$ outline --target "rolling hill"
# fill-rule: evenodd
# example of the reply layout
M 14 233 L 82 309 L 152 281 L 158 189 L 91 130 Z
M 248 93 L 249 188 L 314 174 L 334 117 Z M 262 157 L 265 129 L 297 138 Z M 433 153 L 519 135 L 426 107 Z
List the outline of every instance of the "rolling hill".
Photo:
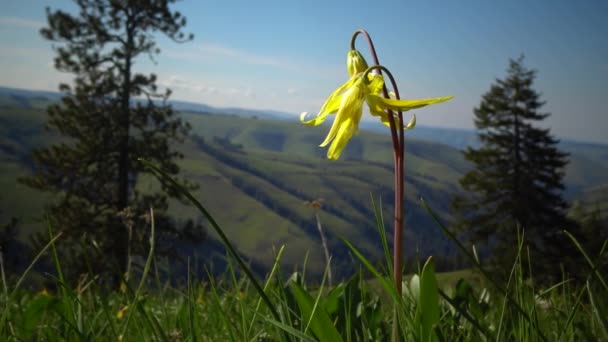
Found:
M 323 258 L 313 212 L 304 202 L 318 198 L 324 199 L 321 217 L 335 265 L 345 275 L 355 266 L 339 238 L 346 238 L 372 258 L 378 261 L 382 256 L 371 200 L 371 195 L 382 206 L 387 228 L 392 225 L 392 155 L 389 138 L 384 134 L 363 132 L 353 139 L 344 153 L 341 162 L 325 160 L 325 151 L 318 147 L 328 129 L 304 127 L 292 121 L 267 119 L 260 116 L 246 116 L 184 111 L 180 114 L 193 126 L 191 138 L 179 147 L 186 157 L 180 162 L 183 176 L 201 185 L 196 195 L 222 226 L 241 252 L 263 268 L 272 264 L 273 248 L 286 244 L 283 266 L 290 268 L 302 263 L 308 252 L 308 271 L 313 276 L 322 273 Z M 58 141 L 59 137 L 43 129 L 46 116 L 44 108 L 53 98 L 45 94 L 0 92 L 0 186 L 3 190 L 0 196 L 0 211 L 3 217 L 16 217 L 20 219 L 21 238 L 26 241 L 31 232 L 41 230 L 44 204 L 53 199 L 51 195 L 38 193 L 16 182 L 17 178 L 30 172 L 32 166 L 29 156 L 30 150 Z M 406 201 L 405 224 L 406 254 L 412 258 L 417 252 L 422 256 L 431 254 L 446 256 L 454 255 L 455 249 L 443 236 L 419 204 L 419 198 L 424 197 L 445 219 L 449 219 L 449 204 L 451 195 L 458 190 L 458 180 L 469 168 L 458 149 L 440 143 L 410 139 L 406 145 Z M 570 198 L 576 198 L 608 183 L 608 165 L 602 159 L 602 149 L 573 154 L 566 178 Z M 194 218 L 200 220 L 200 215 L 192 208 L 175 202 L 171 204 L 170 213 L 178 219 Z M 158 184 L 150 177 L 140 177 L 138 187 L 153 190 Z M 191 248 L 203 258 L 210 242 Z

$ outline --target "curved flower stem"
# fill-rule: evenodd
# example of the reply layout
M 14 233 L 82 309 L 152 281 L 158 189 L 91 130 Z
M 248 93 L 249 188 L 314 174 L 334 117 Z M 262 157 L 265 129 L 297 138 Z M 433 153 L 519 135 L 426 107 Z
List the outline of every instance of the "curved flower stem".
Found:
M 403 116 L 402 112 L 398 111 L 398 128 L 395 122 L 393 110 L 387 109 L 393 145 L 394 167 L 394 187 L 395 191 L 394 208 L 393 275 L 395 286 L 398 294 L 402 294 L 403 247 L 402 249 L 404 225 L 403 219 L 404 179 L 404 139 Z M 351 49 L 355 49 L 355 41 L 357 36 L 361 34 L 366 38 L 375 65 L 369 68 L 366 73 L 372 70 L 377 69 L 380 73 L 385 72 L 391 81 L 391 85 L 395 93 L 396 99 L 400 99 L 398 88 L 393 76 L 388 69 L 380 65 L 372 40 L 368 33 L 362 29 L 358 29 L 352 36 L 350 45 Z M 399 332 L 397 307 L 396 305 L 394 312 L 392 338 L 393 341 L 399 341 Z M 388 99 L 389 95 L 386 85 L 383 85 L 383 96 Z
M 358 35 L 361 34 L 363 35 L 368 43 L 369 48 L 371 53 L 374 65 L 380 66 L 380 63 L 376 53 L 374 45 L 367 31 L 360 29 L 353 33 L 350 44 L 351 51 L 355 49 L 355 41 Z M 397 133 L 392 110 L 387 109 L 387 113 L 389 116 L 389 121 L 393 144 L 393 150 L 398 151 L 401 147 Z M 388 91 L 385 85 L 383 87 L 383 96 L 388 99 L 389 95 Z M 398 91 L 395 86 L 395 93 L 399 99 L 398 95 Z M 382 70 L 379 70 L 381 75 Z M 389 77 L 392 79 L 392 76 Z M 385 67 L 385 71 L 387 71 Z

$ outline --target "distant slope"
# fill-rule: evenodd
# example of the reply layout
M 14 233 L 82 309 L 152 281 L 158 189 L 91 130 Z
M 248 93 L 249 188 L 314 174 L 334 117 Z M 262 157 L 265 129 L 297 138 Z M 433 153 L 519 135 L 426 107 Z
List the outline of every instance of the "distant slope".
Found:
M 578 200 L 579 204 L 581 204 L 588 214 L 596 212 L 600 215 L 601 218 L 608 220 L 608 183 L 589 188 L 583 193 L 579 196 Z
M 245 117 L 255 117 L 273 119 L 293 120 L 296 116 L 295 114 L 271 110 L 257 110 L 241 108 L 220 108 L 198 103 L 188 102 L 189 101 L 169 100 L 171 104 L 176 111 L 186 111 L 202 113 L 231 115 Z M 14 106 L 26 108 L 36 107 L 41 108 L 50 101 L 57 101 L 61 99 L 62 94 L 57 92 L 33 90 L 3 87 L 0 87 L 0 103 L 6 106 Z
M 260 116 L 244 117 L 187 111 L 180 113 L 193 126 L 192 137 L 179 147 L 186 157 L 180 162 L 185 177 L 202 185 L 196 195 L 225 229 L 240 251 L 262 267 L 272 264 L 272 249 L 283 244 L 288 245 L 282 262 L 289 268 L 304 261 L 304 255 L 309 252 L 309 270 L 313 276 L 322 273 L 322 253 L 312 210 L 303 204 L 306 200 L 324 198 L 321 216 L 335 263 L 346 275 L 355 266 L 339 238 L 346 237 L 375 261 L 382 257 L 382 251 L 378 240 L 370 194 L 382 205 L 385 222 L 390 237 L 393 195 L 392 190 L 392 156 L 390 140 L 386 135 L 363 131 L 350 142 L 340 161 L 330 161 L 325 158 L 326 151 L 318 147 L 328 130 L 328 126 L 310 128 L 293 121 L 264 119 Z M 0 88 L 0 187 L 7 190 L 0 195 L 0 208 L 4 216 L 15 216 L 21 219 L 22 238 L 26 239 L 30 232 L 41 229 L 44 204 L 50 200 L 50 195 L 42 195 L 16 182 L 17 178 L 28 173 L 32 166 L 29 156 L 32 149 L 58 141 L 59 137 L 42 129 L 47 116 L 43 109 L 52 99 L 44 94 L 28 97 L 22 93 L 4 92 Z M 423 196 L 445 220 L 450 218 L 449 206 L 451 195 L 459 190 L 458 181 L 470 167 L 458 149 L 440 143 L 416 140 L 408 133 L 406 147 L 406 205 L 405 218 L 407 254 L 411 256 L 418 250 L 422 256 L 430 254 L 449 256 L 455 252 L 454 248 L 443 236 L 418 203 Z M 597 146 L 586 152 L 573 153 L 566 175 L 569 199 L 585 196 L 593 189 L 608 184 L 608 167 L 601 160 L 604 151 Z M 179 218 L 201 218 L 197 212 L 176 202 L 171 204 L 171 213 Z M 151 177 L 141 177 L 138 187 L 151 190 L 159 185 Z M 204 244 L 196 248 L 204 255 L 206 248 Z M 577 145 L 583 152 L 585 145 Z
M 476 131 L 464 129 L 452 129 L 435 127 L 431 127 L 418 125 L 414 130 L 408 132 L 408 137 L 414 139 L 441 143 L 450 146 L 459 150 L 463 150 L 469 147 L 475 148 L 480 146 Z M 562 150 L 571 154 L 588 159 L 588 160 L 598 162 L 608 167 L 608 144 L 590 143 L 564 139 L 560 139 L 558 146 Z M 377 122 L 366 122 L 361 125 L 361 128 L 369 131 L 388 135 L 386 127 Z
M 385 218 L 392 217 L 392 167 L 380 160 L 385 156 L 390 160 L 390 153 L 384 151 L 388 146 L 381 136 L 364 134 L 364 142 L 355 142 L 344 155 L 350 160 L 335 162 L 325 160 L 323 151 L 317 147 L 324 129 L 310 130 L 289 122 L 227 116 L 184 113 L 184 118 L 193 123 L 195 135 L 180 147 L 186 157 L 181 162 L 184 176 L 202 185 L 196 194 L 222 225 L 239 250 L 256 263 L 267 266 L 273 261 L 272 246 L 288 245 L 283 261 L 290 268 L 304 260 L 304 256 L 309 252 L 309 271 L 312 276 L 321 274 L 323 258 L 313 212 L 304 202 L 316 198 L 324 198 L 324 205 L 321 216 L 336 265 L 341 265 L 339 273 L 348 274 L 354 266 L 340 238 L 347 238 L 373 260 L 379 260 L 382 252 L 376 230 L 370 195 L 382 204 Z M 30 106 L 0 103 L 0 120 L 2 124 L 2 138 L 0 142 L 0 185 L 12 195 L 0 197 L 0 206 L 5 216 L 15 216 L 21 220 L 21 236 L 25 241 L 32 232 L 42 230 L 43 207 L 50 199 L 50 195 L 38 193 L 16 182 L 17 178 L 30 172 L 30 149 L 47 145 L 60 138 L 43 129 L 45 111 Z M 407 204 L 406 217 L 408 255 L 413 255 L 417 250 L 422 254 L 452 254 L 454 250 L 440 234 L 418 203 L 420 196 L 425 196 L 440 211 L 447 209 L 449 194 L 455 190 L 451 183 L 459 171 L 432 159 L 427 160 L 413 153 L 408 158 Z M 175 202 L 171 204 L 171 213 L 180 219 L 201 217 L 194 209 Z M 138 187 L 152 190 L 159 185 L 149 177 L 141 177 Z M 447 173 L 449 181 L 431 177 L 430 171 Z M 415 148 L 416 143 L 412 143 L 415 152 L 421 154 L 432 145 Z M 204 256 L 205 244 L 199 247 Z M 386 223 L 390 228 L 391 223 L 389 218 Z

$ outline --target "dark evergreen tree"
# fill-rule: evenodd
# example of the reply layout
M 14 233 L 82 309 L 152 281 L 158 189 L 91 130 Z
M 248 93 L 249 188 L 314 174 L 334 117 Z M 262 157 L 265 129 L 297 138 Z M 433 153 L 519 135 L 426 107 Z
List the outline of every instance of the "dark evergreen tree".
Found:
M 159 52 L 153 34 L 159 31 L 177 43 L 192 40 L 192 35 L 185 36 L 182 30 L 187 21 L 181 14 L 170 9 L 175 0 L 74 0 L 80 12 L 75 15 L 59 10 L 47 9 L 48 27 L 41 29 L 42 36 L 51 41 L 56 52 L 55 65 L 57 69 L 74 75 L 73 85 L 61 84 L 59 89 L 64 93 L 63 102 L 49 106 L 47 128 L 60 133 L 64 137 L 59 144 L 33 152 L 33 158 L 36 164 L 34 175 L 21 181 L 35 188 L 54 193 L 54 202 L 48 209 L 54 230 L 63 232 L 62 249 L 72 257 L 62 260 L 70 263 L 70 269 L 75 276 L 82 272 L 113 273 L 115 282 L 128 269 L 130 256 L 141 254 L 147 249 L 146 235 L 149 230 L 148 213 L 150 207 L 154 208 L 156 227 L 161 234 L 159 243 L 166 242 L 182 234 L 176 223 L 164 214 L 168 205 L 168 197 L 180 197 L 165 184 L 143 188 L 138 180 L 145 170 L 136 159 L 140 157 L 154 162 L 171 175 L 176 175 L 179 170 L 176 161 L 183 156 L 171 144 L 183 141 L 191 126 L 183 122 L 166 102 L 171 91 L 157 92 L 156 76 L 137 73 L 134 68 L 139 57 L 153 58 Z
M 521 57 L 517 60 L 511 60 L 506 79 L 499 79 L 483 97 L 479 107 L 474 109 L 475 121 L 481 148 L 468 148 L 464 153 L 466 160 L 470 161 L 474 169 L 466 174 L 459 182 L 466 193 L 455 197 L 454 204 L 457 215 L 459 228 L 475 243 L 489 242 L 494 260 L 507 267 L 513 263 L 518 241 L 518 227 L 523 232 L 525 245 L 529 247 L 532 263 L 537 269 L 536 276 L 546 277 L 560 272 L 559 255 L 571 246 L 562 233 L 562 229 L 575 229 L 575 224 L 566 218 L 567 203 L 562 199 L 564 169 L 568 162 L 568 155 L 558 150 L 558 141 L 551 136 L 549 130 L 535 125 L 551 115 L 540 110 L 543 105 L 539 94 L 532 87 L 537 72 L 525 68 Z M 524 249 L 521 256 L 527 261 L 528 251 Z

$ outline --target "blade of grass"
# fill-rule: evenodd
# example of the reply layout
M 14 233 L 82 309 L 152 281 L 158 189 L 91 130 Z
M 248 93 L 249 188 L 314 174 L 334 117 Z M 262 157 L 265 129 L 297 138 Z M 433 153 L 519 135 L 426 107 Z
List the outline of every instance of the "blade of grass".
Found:
M 595 275 L 602 284 L 607 292 L 608 290 L 608 285 L 603 277 L 598 270 L 597 266 L 594 263 L 581 245 L 576 238 L 567 231 L 562 231 L 569 237 L 584 257 L 587 262 L 591 268 L 592 270 L 591 272 Z
M 381 208 L 381 204 L 377 207 L 372 194 L 370 194 L 373 208 L 374 214 L 376 221 L 376 227 L 380 236 L 383 249 L 387 266 L 387 274 L 393 274 L 393 264 L 392 255 L 389 248 L 388 244 L 388 240 L 386 236 L 386 230 L 384 224 Z
M 303 262 L 301 276 L 302 274 L 302 281 L 304 282 L 306 278 L 306 273 L 308 261 L 309 260 L 310 250 L 307 250 L 304 257 L 304 261 Z
M 521 252 L 523 245 L 523 241 L 519 235 L 519 229 L 518 232 L 518 250 L 516 254 L 516 258 L 510 271 L 507 283 L 506 291 L 503 295 L 504 299 L 499 320 L 499 323 L 496 336 L 499 337 L 501 336 L 501 332 L 505 321 L 505 315 L 507 307 L 509 295 L 509 291 L 511 287 L 511 284 L 516 282 L 516 274 L 518 270 L 518 265 L 520 265 L 521 256 Z M 514 287 L 517 292 L 517 283 Z
M 4 298 L 8 301 L 8 287 L 5 274 L 4 265 L 3 252 L 1 248 L 0 249 L 0 273 L 2 281 Z
M 423 341 L 437 341 L 437 336 L 433 334 L 433 328 L 439 321 L 440 316 L 438 294 L 438 287 L 434 269 L 433 260 L 430 256 L 425 263 L 420 278 L 420 301 L 417 307 L 420 319 L 415 321 L 421 326 Z
M 302 313 L 302 318 L 303 322 L 307 322 L 305 331 L 309 327 L 318 339 L 322 342 L 337 342 L 342 341 L 342 339 L 329 317 L 323 309 L 317 310 L 318 299 L 316 302 L 297 282 L 291 282 L 290 287 L 293 292 L 295 298 Z
M 277 327 L 283 331 L 292 335 L 296 337 L 301 341 L 312 342 L 317 342 L 317 340 L 312 337 L 307 335 L 300 331 L 290 326 L 272 319 L 266 318 L 266 322 L 267 322 Z
M 388 281 L 361 253 L 349 242 L 346 239 L 340 238 L 357 258 L 361 261 L 364 265 L 380 282 L 384 288 L 396 303 L 401 303 L 401 295 L 397 293 L 396 289 L 391 282 Z
M 524 318 L 531 326 L 535 326 L 537 334 L 543 341 L 547 341 L 547 340 L 543 333 L 536 326 L 532 324 L 532 320 L 522 307 L 508 295 L 506 290 L 495 281 L 483 268 L 476 259 L 448 228 L 442 223 L 437 215 L 430 207 L 423 198 L 420 198 L 421 203 L 425 209 L 431 216 L 441 229 L 451 240 L 455 242 L 457 246 L 473 264 L 484 276 L 507 300 Z
M 48 242 L 34 258 L 33 260 L 21 275 L 7 299 L 7 304 L 6 308 L 10 304 L 21 284 L 37 262 L 55 242 L 63 235 L 60 231 L 59 233 Z M 2 316 L 0 318 L 0 336 L 4 336 L 4 330 L 6 326 L 5 322 L 7 317 L 10 310 L 3 310 Z
M 605 338 L 608 338 L 608 323 L 605 316 L 600 312 L 600 307 L 598 307 L 595 297 L 591 288 L 590 283 L 587 279 L 586 285 L 587 293 L 588 293 L 589 303 L 592 309 L 591 310 L 603 333 Z
M 157 334 L 159 334 L 163 341 L 169 341 L 168 337 L 155 317 L 150 317 L 140 302 L 141 293 L 146 281 L 148 274 L 150 270 L 155 249 L 155 227 L 154 212 L 152 208 L 150 208 L 150 235 L 149 242 L 150 246 L 148 254 L 141 278 L 132 301 L 129 305 L 131 307 L 136 307 L 138 312 L 146 319 L 146 321 Z M 125 336 L 129 326 L 132 316 L 134 310 L 128 310 L 127 315 L 126 322 L 123 329 L 122 335 Z
M 220 323 L 224 325 L 227 331 L 230 336 L 230 340 L 234 341 L 238 340 L 235 335 L 234 329 L 232 329 L 232 324 L 229 313 L 228 314 L 222 305 L 222 301 L 218 292 L 218 288 L 210 272 L 207 268 L 206 270 L 209 281 L 210 289 L 209 295 L 211 304 L 214 307 L 209 310 L 214 313 L 214 316 L 219 318 Z
M 538 296 L 541 297 L 551 292 L 557 288 L 566 284 L 572 281 L 571 279 L 566 279 L 568 280 L 564 280 L 554 285 L 553 285 L 545 290 L 539 292 Z
M 76 297 L 70 289 L 65 285 L 65 280 L 60 262 L 55 244 L 54 243 L 51 245 L 51 249 L 59 283 L 61 289 L 62 295 L 62 304 L 66 311 L 66 316 L 68 315 L 76 321 L 76 317 L 74 309 L 70 300 L 70 298 L 74 298 Z M 47 225 L 49 237 L 53 236 L 52 230 L 49 219 L 47 217 Z M 72 326 L 77 325 L 77 322 L 70 322 Z M 80 331 L 77 332 L 81 333 Z
M 327 279 L 329 270 L 329 263 L 327 263 L 324 274 L 322 279 L 321 284 L 317 292 L 317 297 L 314 302 L 314 304 L 311 315 L 311 320 L 314 315 L 317 309 L 321 299 L 322 294 L 323 294 L 325 283 Z M 310 324 L 310 320 L 306 325 L 305 332 L 306 332 Z M 326 313 L 327 312 L 323 311 L 322 315 Z M 325 310 L 322 307 L 321 310 Z M 333 323 L 332 326 L 333 328 Z
M 487 340 L 495 340 L 495 338 L 487 329 L 482 326 L 482 324 L 469 314 L 467 310 L 463 310 L 457 303 L 455 303 L 443 290 L 439 289 L 438 290 L 439 295 L 455 309 L 460 314 L 470 323 L 481 333 L 485 336 Z
M 197 338 L 195 331 L 195 327 L 194 323 L 195 319 L 195 310 L 194 306 L 195 300 L 195 296 L 193 290 L 191 275 L 190 264 L 190 259 L 188 256 L 187 265 L 187 292 L 188 296 L 186 301 L 188 306 L 188 321 L 190 332 L 190 340 L 196 342 Z
M 78 320 L 76 314 L 73 310 L 73 306 L 70 299 L 75 301 L 77 305 L 81 307 L 83 306 L 79 295 L 75 294 L 75 292 L 64 282 L 57 277 L 50 275 L 48 276 L 53 279 L 61 290 L 63 294 L 61 303 L 71 317 L 66 316 L 66 314 L 62 312 L 56 310 L 58 314 L 60 314 L 67 324 L 82 337 L 85 337 L 82 326 L 78 325 Z M 71 318 L 71 321 L 68 319 Z
M 254 276 L 248 268 L 245 263 L 238 254 L 223 231 L 215 220 L 199 201 L 183 186 L 153 164 L 143 159 L 139 158 L 138 160 L 152 171 L 155 175 L 168 182 L 178 190 L 189 200 L 190 200 L 205 217 L 209 222 L 225 245 L 229 252 L 235 259 L 246 275 L 250 280 L 254 287 L 269 309 L 275 320 L 280 321 L 280 316 L 274 307 L 272 303 Z
M 109 304 L 107 300 L 101 300 L 101 313 L 105 318 L 106 322 L 108 322 L 110 329 L 112 340 L 116 340 L 116 342 L 119 338 L 119 334 L 118 329 L 119 329 L 116 325 L 115 321 L 112 314 L 110 313 Z M 98 337 L 100 337 L 101 332 L 98 332 Z
M 278 267 L 279 267 L 280 260 L 285 249 L 285 245 L 282 245 L 278 252 L 274 262 L 273 266 L 265 284 L 263 289 L 265 293 L 266 292 L 271 282 L 274 277 Z M 254 313 L 248 330 L 248 334 L 251 334 L 252 328 L 253 330 L 254 323 L 258 314 L 261 303 L 261 299 L 258 299 Z
M 570 311 L 570 312 L 566 321 L 566 323 L 559 336 L 557 340 L 561 342 L 562 338 L 571 325 L 573 324 L 575 316 L 582 302 L 582 298 L 585 291 L 585 287 L 581 288 L 577 297 L 577 300 L 575 304 Z

